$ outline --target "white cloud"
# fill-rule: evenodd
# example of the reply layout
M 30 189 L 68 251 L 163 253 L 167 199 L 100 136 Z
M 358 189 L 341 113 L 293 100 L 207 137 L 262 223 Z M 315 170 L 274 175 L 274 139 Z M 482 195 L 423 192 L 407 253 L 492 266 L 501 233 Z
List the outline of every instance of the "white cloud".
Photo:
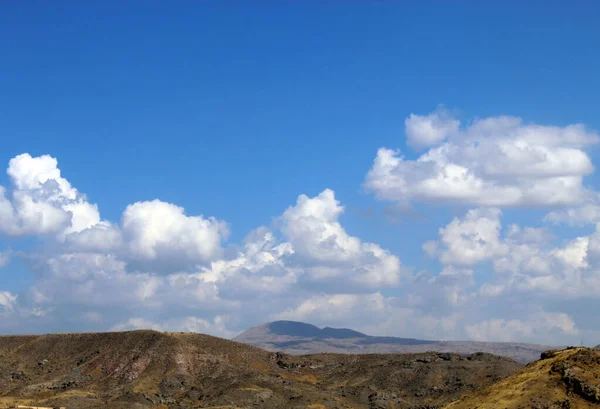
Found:
M 344 209 L 335 198 L 334 192 L 330 190 L 325 190 L 316 197 L 310 198 L 305 195 L 300 195 L 295 206 L 288 208 L 282 216 L 282 231 L 291 243 L 297 253 L 306 257 L 326 263 L 330 262 L 335 263 L 353 261 L 357 260 L 361 254 L 361 243 L 358 238 L 349 236 L 340 225 L 338 221 L 339 216 L 343 213 Z
M 0 305 L 4 310 L 9 312 L 13 311 L 16 306 L 17 300 L 17 296 L 10 293 L 11 292 L 4 291 L 0 291 Z
M 37 305 L 56 306 L 73 304 L 89 307 L 118 307 L 126 309 L 142 308 L 155 310 L 166 307 L 196 309 L 225 308 L 228 304 L 220 300 L 217 287 L 211 283 L 205 283 L 200 274 L 184 273 L 176 273 L 166 276 L 149 273 L 127 271 L 127 264 L 116 256 L 111 254 L 89 253 L 65 253 L 48 257 L 40 256 L 31 260 L 32 269 L 40 277 L 30 291 L 32 301 Z
M 500 295 L 504 291 L 505 287 L 502 285 L 496 285 L 488 283 L 485 283 L 480 286 L 479 291 L 479 295 L 483 296 L 484 297 L 496 297 Z
M 349 280 L 371 288 L 386 286 L 394 286 L 400 284 L 400 262 L 398 258 L 374 243 L 364 243 L 356 237 L 350 236 L 343 228 L 338 220 L 344 209 L 335 198 L 333 190 L 326 189 L 314 198 L 310 198 L 305 195 L 300 195 L 295 206 L 288 208 L 280 218 L 282 234 L 289 241 L 294 251 L 295 259 L 308 273 L 310 277 L 316 280 L 331 279 L 345 275 Z
M 482 208 L 468 211 L 463 218 L 456 218 L 445 227 L 439 229 L 440 241 L 428 241 L 423 246 L 424 251 L 431 256 L 437 257 L 444 266 L 469 266 L 473 268 L 486 261 L 491 261 L 494 282 L 484 282 L 478 292 L 480 296 L 487 297 L 518 293 L 541 296 L 550 296 L 556 299 L 582 297 L 596 297 L 600 288 L 600 241 L 598 233 L 573 239 L 557 246 L 553 243 L 554 237 L 547 229 L 509 225 L 503 236 L 501 232 L 500 211 L 493 208 Z
M 481 206 L 544 206 L 575 205 L 583 203 L 592 193 L 583 186 L 583 177 L 591 173 L 594 168 L 585 148 L 599 141 L 598 135 L 579 124 L 563 127 L 526 124 L 518 117 L 493 117 L 475 120 L 455 135 L 450 135 L 445 143 L 439 138 L 430 138 L 431 148 L 414 160 L 407 159 L 397 151 L 385 148 L 379 149 L 373 165 L 366 176 L 365 187 L 374 192 L 378 199 L 398 202 L 401 206 L 414 201 L 437 203 L 450 202 Z M 428 118 L 411 116 L 409 123 L 415 118 Z M 440 131 L 444 135 L 450 132 Z
M 441 109 L 426 116 L 411 114 L 405 121 L 405 130 L 408 143 L 413 146 L 419 148 L 437 145 L 448 137 L 458 133 L 461 122 L 453 118 L 446 110 Z
M 211 263 L 209 267 L 201 267 L 201 277 L 204 282 L 217 284 L 223 293 L 233 296 L 243 298 L 257 293 L 274 294 L 282 293 L 289 290 L 297 281 L 297 277 L 301 272 L 287 266 L 285 262 L 285 257 L 295 253 L 289 243 L 279 243 L 271 230 L 263 227 L 255 230 L 248 235 L 243 246 L 234 258 L 227 260 L 218 260 Z
M 147 329 L 159 331 L 178 332 L 189 332 L 209 334 L 217 336 L 229 338 L 236 334 L 226 329 L 224 325 L 228 318 L 217 315 L 211 321 L 193 316 L 189 316 L 179 319 L 169 319 L 162 323 L 158 323 L 139 317 L 130 318 L 125 322 L 114 325 L 111 329 L 113 331 L 121 331 Z
M 111 329 L 113 331 L 124 331 L 144 329 L 154 330 L 159 331 L 163 331 L 162 325 L 143 319 L 144 318 L 134 317 L 136 318 L 131 318 L 125 322 L 114 325 Z
M 506 342 L 513 341 L 520 341 L 532 339 L 536 333 L 542 333 L 549 335 L 553 332 L 575 335 L 579 333 L 572 318 L 568 315 L 564 313 L 551 313 L 540 311 L 524 320 L 520 319 L 492 319 L 466 326 L 466 331 L 471 339 L 479 341 L 502 341 Z M 552 343 L 550 336 L 548 343 Z
M 5 188 L 0 186 L 0 233 L 16 236 L 25 235 L 56 234 L 59 240 L 64 241 L 74 249 L 81 251 L 114 251 L 126 258 L 153 261 L 165 259 L 169 262 L 176 260 L 203 263 L 215 259 L 221 255 L 221 242 L 229 235 L 226 223 L 211 217 L 187 216 L 181 207 L 158 200 L 138 202 L 128 206 L 123 214 L 120 226 L 101 220 L 98 205 L 89 203 L 86 198 L 62 176 L 56 159 L 48 155 L 33 157 L 28 154 L 21 154 L 10 160 L 7 172 L 14 188 L 9 199 Z
M 334 289 L 342 283 L 356 293 L 399 284 L 400 264 L 398 258 L 374 243 L 366 243 L 347 234 L 338 220 L 343 211 L 332 190 L 326 190 L 314 198 L 301 195 L 296 205 L 289 208 L 277 220 L 276 231 L 262 227 L 251 232 L 240 247 L 221 248 L 228 232 L 226 223 L 212 218 L 186 215 L 183 208 L 162 201 L 140 202 L 127 206 L 119 226 L 103 220 L 88 228 L 59 235 L 45 248 L 39 248 L 24 258 L 37 277 L 22 303 L 30 311 L 51 312 L 53 318 L 67 313 L 74 305 L 83 310 L 80 316 L 89 325 L 107 325 L 114 321 L 116 315 L 127 316 L 142 308 L 149 316 L 134 316 L 131 321 L 120 319 L 118 328 L 132 328 L 148 325 L 165 329 L 200 328 L 215 334 L 234 334 L 227 326 L 244 319 L 214 321 L 214 317 L 223 317 L 235 311 L 243 317 L 264 316 L 265 310 L 258 305 L 240 310 L 243 301 L 267 296 L 270 305 L 283 311 L 310 291 L 311 285 Z M 202 310 L 203 316 L 196 316 L 192 312 Z M 165 318 L 164 314 L 173 314 L 172 318 Z M 91 319 L 86 312 L 94 313 Z M 153 318 L 162 315 L 158 321 Z
M 12 252 L 9 250 L 4 251 L 0 252 L 0 268 L 2 268 L 6 266 L 10 261 L 12 256 Z
M 216 258 L 221 254 L 221 241 L 228 236 L 227 224 L 214 218 L 205 218 L 201 216 L 187 216 L 181 207 L 157 200 L 147 202 L 138 202 L 127 207 L 122 218 L 122 233 L 125 239 L 130 254 L 135 257 L 147 260 L 155 260 L 161 257 L 172 259 L 183 257 L 191 261 L 200 262 L 206 262 Z
M 357 319 L 359 314 L 364 314 L 363 319 L 367 316 L 374 318 L 374 315 L 384 313 L 387 307 L 385 298 L 379 293 L 371 294 L 348 294 L 316 295 L 304 301 L 296 307 L 288 309 L 280 313 L 275 315 L 275 319 L 295 320 L 299 321 L 316 322 L 322 321 L 329 322 L 340 320 Z
M 101 219 L 98 208 L 62 177 L 55 158 L 22 155 L 10 165 L 11 189 L 0 188 L 0 229 L 10 246 L 11 235 L 35 235 L 39 244 L 22 253 L 23 264 L 30 268 L 35 282 L 18 295 L 0 291 L 0 331 L 82 330 L 153 328 L 165 331 L 195 331 L 228 337 L 253 324 L 272 318 L 304 320 L 322 325 L 345 326 L 375 334 L 438 339 L 492 338 L 504 331 L 514 331 L 514 338 L 544 341 L 544 337 L 557 334 L 562 341 L 574 336 L 587 310 L 560 312 L 560 301 L 572 306 L 582 301 L 597 306 L 600 289 L 600 232 L 557 243 L 549 230 L 511 225 L 502 230 L 500 209 L 493 207 L 476 208 L 440 227 L 439 236 L 422 247 L 442 263 L 442 271 L 411 273 L 391 251 L 351 235 L 342 224 L 344 208 L 330 188 L 313 197 L 302 195 L 268 227 L 255 228 L 240 245 L 227 244 L 228 224 L 204 215 L 188 215 L 182 207 L 157 200 L 133 203 L 127 207 L 118 223 Z M 491 140 L 472 145 L 476 148 L 507 143 L 506 152 L 516 163 L 531 153 L 510 150 L 524 141 L 531 146 L 542 143 L 550 155 L 536 167 L 522 165 L 526 181 L 552 179 L 555 165 L 570 174 L 588 170 L 579 153 L 597 137 L 580 127 L 558 128 L 523 125 L 513 119 L 483 120 L 455 133 L 451 118 L 438 113 L 428 117 L 412 116 L 413 138 L 420 138 L 420 146 L 433 145 L 423 156 L 433 158 L 423 169 L 451 157 L 444 169 L 452 171 L 455 158 L 468 158 L 468 172 L 475 168 L 485 188 L 493 178 L 514 189 L 519 178 L 495 164 L 476 160 L 478 156 L 466 149 L 471 133 Z M 379 179 L 386 192 L 393 192 L 400 178 Z M 554 154 L 571 156 L 573 164 L 562 163 Z M 528 313 L 518 317 L 513 308 L 526 305 Z M 412 196 L 423 179 L 416 179 L 418 185 L 406 187 Z M 527 329 L 536 318 L 547 324 Z M 500 142 L 499 128 L 509 142 Z M 463 180 L 448 178 L 460 188 Z M 420 195 L 397 199 L 422 200 Z M 430 122 L 424 129 L 419 121 Z
M 90 251 L 97 251 L 102 252 L 115 251 L 121 248 L 123 241 L 121 230 L 116 226 L 106 221 L 102 221 L 93 226 L 78 232 L 73 232 L 65 236 L 65 243 L 76 250 L 85 252 Z
M 96 205 L 88 203 L 84 195 L 80 194 L 62 175 L 57 166 L 57 160 L 48 155 L 33 157 L 28 154 L 21 154 L 10 160 L 7 172 L 14 187 L 11 199 L 7 197 L 5 188 L 0 186 L 0 233 L 16 236 L 22 235 L 55 234 L 62 236 L 69 233 L 81 231 L 96 224 L 100 221 L 99 213 Z
M 545 216 L 544 221 L 556 224 L 566 224 L 572 226 L 582 226 L 590 224 L 594 224 L 600 221 L 600 197 L 596 194 L 591 197 L 587 203 L 577 207 L 572 207 L 565 209 L 557 210 L 550 212 Z
M 501 210 L 493 209 L 480 209 L 470 210 L 462 220 L 456 218 L 444 228 L 439 228 L 440 242 L 426 242 L 422 248 L 431 256 L 438 256 L 443 264 L 470 265 L 507 253 L 508 247 L 499 240 L 501 225 L 500 220 Z M 442 251 L 440 245 L 445 247 Z
M 26 191 L 37 190 L 45 183 L 50 180 L 56 181 L 57 189 L 54 193 L 56 195 L 54 199 L 57 200 L 64 198 L 73 200 L 77 198 L 78 194 L 77 190 L 73 188 L 67 180 L 61 177 L 61 173 L 57 166 L 59 161 L 49 155 L 45 155 L 38 157 L 32 157 L 28 154 L 22 154 L 10 159 L 9 166 L 7 172 L 18 190 Z

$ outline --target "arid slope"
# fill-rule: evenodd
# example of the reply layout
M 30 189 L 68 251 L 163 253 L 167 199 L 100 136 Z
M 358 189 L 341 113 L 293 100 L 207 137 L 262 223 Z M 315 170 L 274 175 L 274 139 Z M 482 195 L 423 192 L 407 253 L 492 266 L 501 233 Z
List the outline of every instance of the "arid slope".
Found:
M 522 371 L 517 373 L 457 402 L 448 405 L 445 409 L 519 409 L 523 408 L 542 409 L 583 409 L 600 408 L 600 351 L 588 348 L 572 348 L 563 350 L 546 352 L 541 360 L 530 364 Z
M 336 355 L 292 356 L 264 351 L 250 346 L 201 334 L 163 333 L 152 331 L 130 331 L 132 332 L 0 337 L 0 408 L 13 404 L 31 404 L 82 409 L 103 408 L 117 409 L 134 408 L 305 408 L 394 408 L 399 409 L 439 407 L 520 370 L 522 366 L 511 360 L 486 354 L 463 356 L 446 353 L 427 353 L 407 355 Z

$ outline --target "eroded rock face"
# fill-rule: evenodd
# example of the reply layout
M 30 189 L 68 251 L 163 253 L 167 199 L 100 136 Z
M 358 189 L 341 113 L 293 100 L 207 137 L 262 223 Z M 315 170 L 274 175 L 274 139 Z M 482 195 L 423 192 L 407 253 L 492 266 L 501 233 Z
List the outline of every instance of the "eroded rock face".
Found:
M 590 350 L 581 350 L 566 360 L 558 362 L 552 366 L 552 371 L 561 374 L 562 379 L 572 391 L 587 400 L 594 403 L 600 403 L 600 380 L 596 372 L 600 366 L 600 355 Z
M 585 409 L 600 408 L 600 351 L 591 348 L 577 347 L 571 347 L 561 350 L 551 350 L 543 353 L 540 360 L 527 365 L 523 370 L 516 373 L 495 383 L 488 388 L 482 389 L 460 400 L 447 405 L 444 409 L 523 409 L 527 408 L 536 409 Z

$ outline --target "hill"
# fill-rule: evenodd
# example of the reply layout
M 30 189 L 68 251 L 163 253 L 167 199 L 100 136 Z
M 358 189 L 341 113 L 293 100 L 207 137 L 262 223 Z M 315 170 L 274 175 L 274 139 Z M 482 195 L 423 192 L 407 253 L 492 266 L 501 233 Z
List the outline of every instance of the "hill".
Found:
M 326 354 L 301 357 L 269 352 L 235 342 L 200 334 L 144 331 L 131 332 L 0 337 L 0 408 L 18 404 L 45 406 L 62 406 L 79 409 L 214 408 L 386 408 L 391 407 L 399 409 L 439 407 L 464 396 L 520 370 L 523 366 L 511 360 L 486 354 L 477 354 L 466 356 L 444 353 L 426 353 L 407 355 L 349 355 Z
M 542 359 L 527 366 L 524 370 L 494 384 L 487 388 L 466 398 L 448 405 L 445 409 L 515 409 L 522 408 L 545 409 L 583 409 L 600 408 L 600 351 L 588 348 L 572 348 L 558 351 L 549 351 L 543 355 Z
M 437 341 L 406 338 L 372 336 L 348 329 L 337 329 L 328 327 L 321 329 L 313 325 L 294 321 L 276 321 L 251 328 L 238 336 L 233 340 L 271 351 L 279 351 L 295 355 L 315 353 L 414 353 L 430 351 L 467 354 L 479 352 L 483 352 L 508 357 L 522 363 L 530 362 L 539 358 L 541 353 L 554 347 L 533 344 L 465 341 Z

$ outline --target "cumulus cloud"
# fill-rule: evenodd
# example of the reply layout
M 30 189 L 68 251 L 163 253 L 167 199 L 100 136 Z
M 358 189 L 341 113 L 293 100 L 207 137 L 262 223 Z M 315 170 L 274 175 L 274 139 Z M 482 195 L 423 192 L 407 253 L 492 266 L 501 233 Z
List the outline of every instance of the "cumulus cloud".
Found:
M 74 250 L 86 252 L 89 251 L 103 252 L 116 251 L 122 248 L 123 243 L 123 239 L 121 231 L 119 227 L 107 221 L 102 221 L 84 230 L 77 232 L 73 232 L 65 236 L 65 243 Z
M 452 117 L 450 113 L 442 109 L 438 110 L 425 116 L 412 114 L 405 120 L 405 131 L 408 143 L 413 146 L 419 148 L 437 145 L 448 137 L 458 133 L 460 125 L 460 121 Z
M 374 334 L 443 339 L 492 338 L 503 331 L 514 331 L 514 338 L 542 340 L 546 335 L 569 340 L 579 329 L 580 314 L 556 310 L 557 299 L 573 303 L 582 298 L 596 306 L 600 289 L 600 232 L 557 243 L 548 229 L 511 225 L 502 228 L 500 207 L 481 206 L 449 221 L 422 249 L 442 264 L 438 271 L 416 273 L 400 264 L 399 257 L 381 246 L 350 235 L 342 224 L 344 207 L 329 188 L 314 196 L 301 195 L 268 226 L 257 227 L 239 244 L 228 244 L 229 224 L 212 216 L 187 214 L 183 207 L 156 199 L 127 205 L 119 221 L 102 220 L 97 207 L 63 177 L 55 159 L 47 155 L 35 158 L 25 154 L 14 158 L 9 165 L 10 188 L 0 187 L 0 231 L 7 240 L 20 235 L 34 235 L 40 243 L 19 254 L 35 278 L 33 284 L 18 293 L 0 292 L 0 332 L 18 331 L 92 330 L 150 328 L 166 331 L 194 331 L 229 337 L 251 325 L 270 319 L 296 319 L 320 324 L 351 327 Z M 549 165 L 561 167 L 563 172 L 581 175 L 590 169 L 584 162 L 584 149 L 597 138 L 583 127 L 559 128 L 525 125 L 505 117 L 502 121 L 481 120 L 463 129 L 447 112 L 439 111 L 425 117 L 414 115 L 407 120 L 413 146 L 430 149 L 414 162 L 424 175 L 444 160 L 446 172 L 462 157 L 487 190 L 492 180 L 514 189 L 518 177 L 483 161 L 465 147 L 470 143 L 475 150 L 504 143 L 510 158 L 519 158 L 510 145 L 544 146 L 550 154 L 536 168 L 523 165 L 525 181 L 552 179 Z M 409 197 L 399 196 L 397 202 L 421 200 L 419 183 L 429 183 L 419 176 L 414 186 L 408 186 Z M 401 178 L 378 179 L 389 193 L 403 184 Z M 559 323 L 539 325 L 528 333 L 527 326 L 536 320 Z M 553 155 L 571 155 L 574 163 L 564 164 Z M 526 305 L 528 313 L 520 316 L 511 308 Z M 463 186 L 461 178 L 450 177 L 446 182 Z M 468 142 L 473 134 L 487 141 Z M 392 153 L 391 161 L 405 161 Z M 486 275 L 482 283 L 482 264 Z
M 212 217 L 186 214 L 182 207 L 158 200 L 139 202 L 128 205 L 118 223 L 102 220 L 97 206 L 92 204 L 60 174 L 57 160 L 47 155 L 35 158 L 25 154 L 13 159 L 9 168 L 13 189 L 0 205 L 0 221 L 9 220 L 12 234 L 46 234 L 45 245 L 23 254 L 23 260 L 37 278 L 20 299 L 9 293 L 4 294 L 5 308 L 31 319 L 43 317 L 46 326 L 80 322 L 87 328 L 107 328 L 121 329 L 146 327 L 167 330 L 194 329 L 221 335 L 234 334 L 228 326 L 268 312 L 258 304 L 240 309 L 243 302 L 259 299 L 269 302 L 268 307 L 285 311 L 312 291 L 311 286 L 333 291 L 342 285 L 358 294 L 400 284 L 400 263 L 398 257 L 374 243 L 365 242 L 348 234 L 338 221 L 344 209 L 329 188 L 313 198 L 300 194 L 297 202 L 276 219 L 273 228 L 260 227 L 251 232 L 240 246 L 225 244 L 229 231 L 227 223 Z M 33 203 L 40 217 L 28 226 L 20 195 Z M 224 318 L 235 311 L 237 319 Z M 74 305 L 80 314 L 70 314 Z
M 582 236 L 565 242 L 558 246 L 554 244 L 554 237 L 547 229 L 509 225 L 503 235 L 499 209 L 491 208 L 469 210 L 463 218 L 455 218 L 445 227 L 439 229 L 440 240 L 426 242 L 423 247 L 426 253 L 439 259 L 442 264 L 452 266 L 474 266 L 486 261 L 490 261 L 499 283 L 485 283 L 480 290 L 480 295 L 495 296 L 508 289 L 541 294 L 559 294 L 563 297 L 593 296 L 600 287 L 600 264 L 595 255 L 597 233 L 587 236 Z
M 161 257 L 172 259 L 183 257 L 191 261 L 204 262 L 217 258 L 221 252 L 221 242 L 228 234 L 227 224 L 214 218 L 205 218 L 201 216 L 187 216 L 182 207 L 156 200 L 146 202 L 138 202 L 126 208 L 121 221 L 123 235 L 129 251 L 132 256 L 148 260 L 155 260 Z
M 132 310 L 140 309 L 155 310 L 167 307 L 193 310 L 200 308 L 207 309 L 225 307 L 227 303 L 220 300 L 217 287 L 211 283 L 205 283 L 199 274 L 175 273 L 167 276 L 150 273 L 127 271 L 127 263 L 113 254 L 89 253 L 64 253 L 59 255 L 38 256 L 29 260 L 32 269 L 40 279 L 30 288 L 29 295 L 35 305 L 45 306 L 78 305 L 88 307 L 115 307 Z
M 295 262 L 306 270 L 310 277 L 318 281 L 339 278 L 343 275 L 350 280 L 367 287 L 394 286 L 400 284 L 400 262 L 398 257 L 383 249 L 379 245 L 372 243 L 364 243 L 356 237 L 350 236 L 341 226 L 339 219 L 344 209 L 336 199 L 333 190 L 326 189 L 317 196 L 312 198 L 305 195 L 300 195 L 295 206 L 288 208 L 283 214 L 280 219 L 283 236 L 288 239 L 294 251 Z
M 415 140 L 415 123 L 427 123 L 429 131 L 422 131 L 424 144 L 431 147 L 415 159 L 408 159 L 396 150 L 380 147 L 373 165 L 366 176 L 365 187 L 375 193 L 377 199 L 392 201 L 405 205 L 413 201 L 436 203 L 458 203 L 480 206 L 557 206 L 582 204 L 592 194 L 583 184 L 583 177 L 590 174 L 594 168 L 585 149 L 599 140 L 598 134 L 579 124 L 563 127 L 526 124 L 520 118 L 504 116 L 476 119 L 457 132 L 447 130 L 455 128 L 449 117 L 443 120 L 441 125 L 432 125 L 439 115 L 435 113 L 425 117 L 412 116 L 408 119 L 406 132 L 410 142 Z
M 100 221 L 100 216 L 96 205 L 88 203 L 85 196 L 81 194 L 62 176 L 56 159 L 48 155 L 33 157 L 28 154 L 21 154 L 10 160 L 7 172 L 13 185 L 12 195 L 8 199 L 5 187 L 0 187 L 0 232 L 9 235 L 66 234 L 80 231 L 92 226 Z
M 508 250 L 507 246 L 499 240 L 501 226 L 500 219 L 501 213 L 499 209 L 478 209 L 470 210 L 462 220 L 456 218 L 447 226 L 439 229 L 440 242 L 428 242 L 423 245 L 424 250 L 431 256 L 438 256 L 443 264 L 471 265 L 493 257 L 505 254 Z M 445 246 L 441 250 L 439 246 Z
M 12 183 L 10 194 L 5 187 L 0 186 L 0 232 L 10 236 L 33 235 L 55 235 L 56 239 L 66 243 L 73 251 L 94 252 L 113 252 L 127 260 L 172 263 L 177 260 L 186 263 L 206 263 L 221 256 L 222 249 L 221 244 L 228 236 L 228 227 L 225 222 L 209 217 L 186 215 L 184 209 L 178 206 L 158 200 L 139 202 L 127 206 L 119 225 L 101 219 L 98 206 L 87 201 L 86 196 L 78 191 L 61 173 L 56 159 L 48 155 L 33 157 L 28 154 L 21 154 L 10 160 L 7 172 Z

